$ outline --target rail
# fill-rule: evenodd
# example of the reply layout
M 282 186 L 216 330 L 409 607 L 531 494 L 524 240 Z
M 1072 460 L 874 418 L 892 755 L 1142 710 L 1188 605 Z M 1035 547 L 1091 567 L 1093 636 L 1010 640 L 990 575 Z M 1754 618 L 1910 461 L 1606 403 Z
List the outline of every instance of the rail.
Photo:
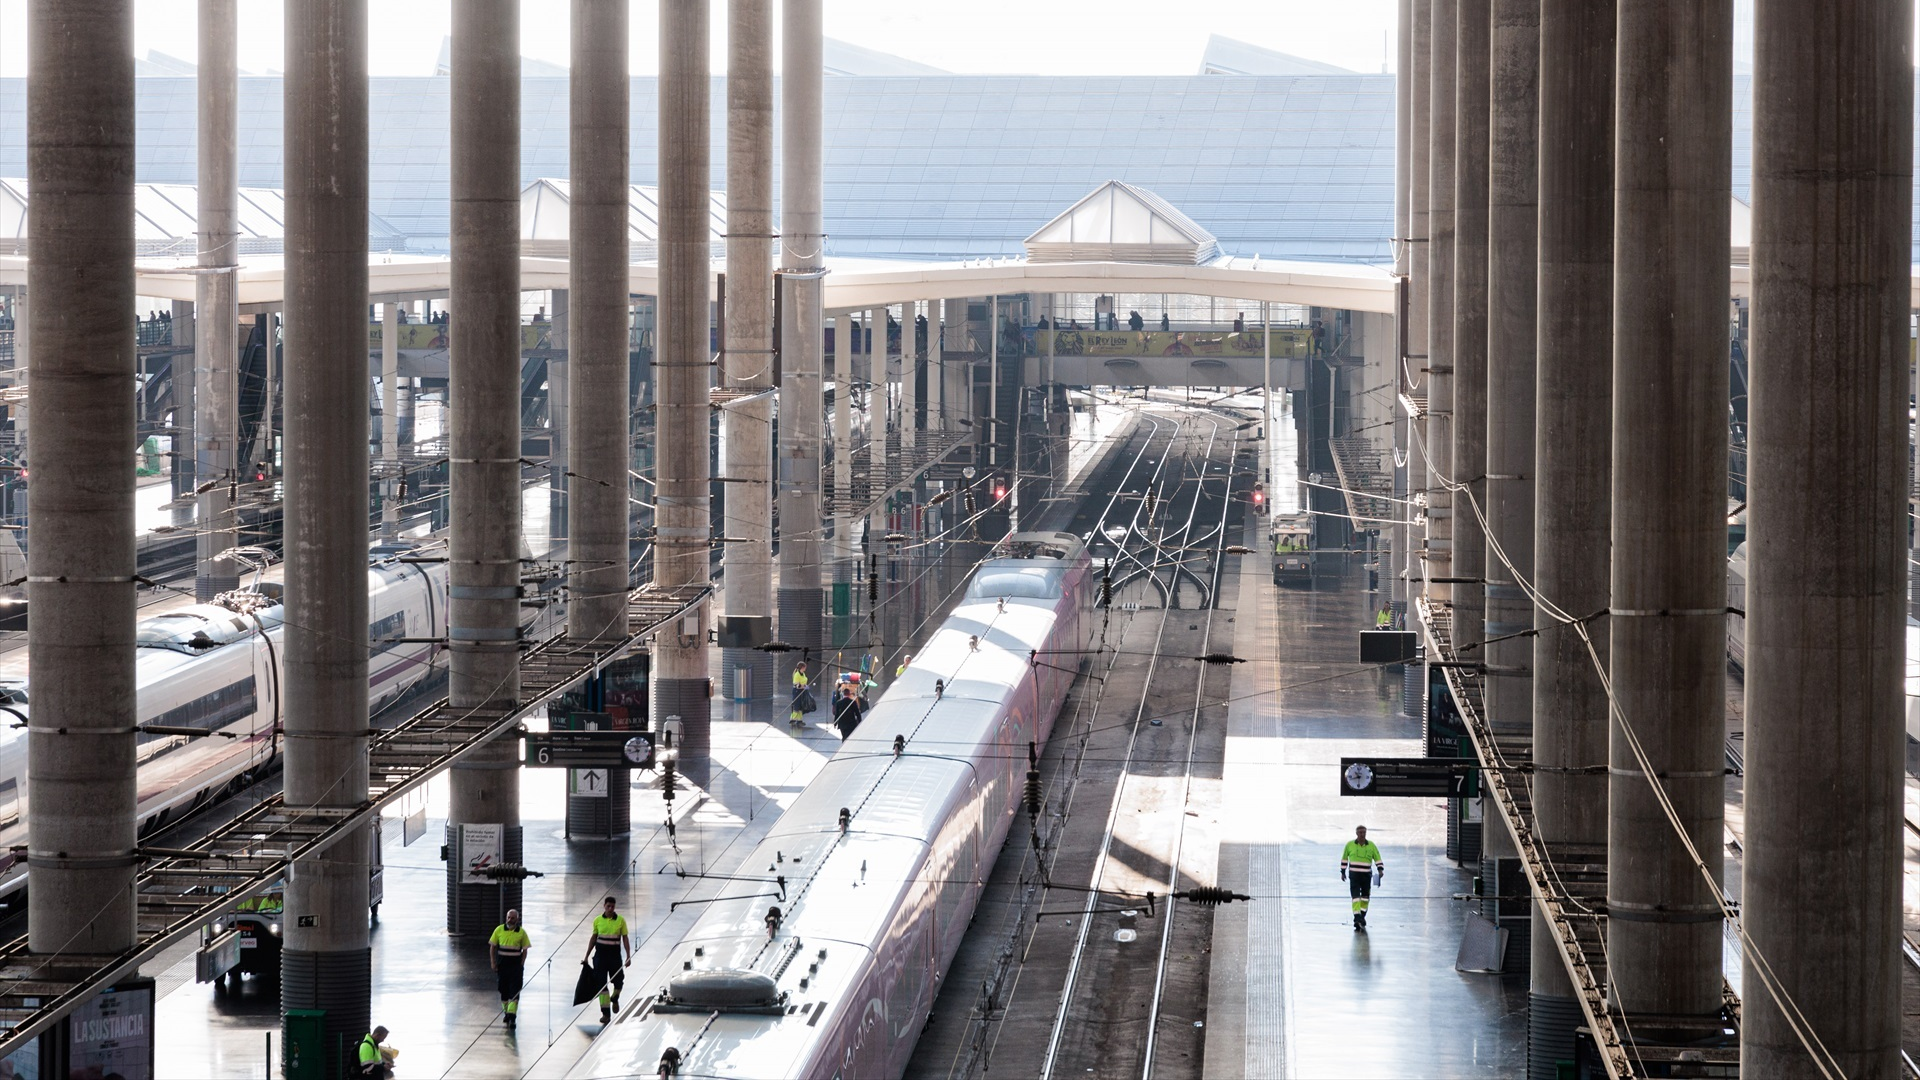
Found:
M 709 596 L 712 588 L 657 589 L 649 585 L 629 594 L 630 635 L 617 642 L 577 642 L 557 634 L 534 645 L 521 659 L 521 695 L 511 708 L 456 708 L 443 698 L 393 729 L 369 734 L 369 800 L 351 809 L 289 808 L 278 794 L 247 811 L 189 849 L 145 852 L 149 864 L 136 876 L 136 944 L 118 954 L 30 954 L 24 935 L 0 947 L 0 1059 L 10 1054 L 162 950 L 199 932 L 201 927 L 282 879 L 290 863 L 319 855 L 356 830 L 376 821 L 383 810 L 579 682 L 595 669 Z
M 1610 1080 L 1629 1080 L 1644 1076 L 1721 1076 L 1739 1068 L 1738 1048 L 1685 1047 L 1636 1041 L 1630 1032 L 1686 1023 L 1685 1018 L 1636 1016 L 1615 1011 L 1607 994 L 1606 925 L 1606 848 L 1555 844 L 1551 853 L 1534 831 L 1529 774 L 1532 769 L 1532 734 L 1494 733 L 1484 718 L 1482 677 L 1462 667 L 1447 666 L 1443 673 L 1480 765 L 1483 792 L 1491 796 L 1514 841 L 1536 904 L 1542 911 L 1565 964 L 1590 1034 Z M 1429 636 L 1430 653 L 1451 665 L 1459 660 L 1451 641 L 1451 613 L 1421 598 L 1417 608 Z M 1733 1027 L 1739 1024 L 1740 998 L 1723 979 L 1723 1005 Z

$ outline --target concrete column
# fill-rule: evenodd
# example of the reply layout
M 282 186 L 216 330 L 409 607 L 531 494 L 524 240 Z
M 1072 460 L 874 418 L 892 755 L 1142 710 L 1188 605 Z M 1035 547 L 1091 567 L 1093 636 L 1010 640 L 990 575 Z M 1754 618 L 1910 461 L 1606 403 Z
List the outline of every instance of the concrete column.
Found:
M 1533 577 L 1536 388 L 1538 173 L 1538 28 L 1540 0 L 1493 0 L 1490 16 L 1489 187 L 1487 297 L 1487 432 L 1484 492 L 1489 537 L 1485 561 L 1486 704 L 1494 730 L 1532 734 L 1531 639 L 1519 636 L 1532 628 L 1532 605 L 1521 583 Z M 1530 962 L 1529 952 L 1509 949 L 1515 970 Z
M 235 272 L 203 272 L 237 264 L 237 73 L 236 0 L 199 0 L 199 60 L 196 78 L 198 97 L 197 243 L 201 273 L 196 277 L 194 350 L 196 476 L 203 481 L 221 481 L 198 497 L 196 596 L 204 601 L 237 585 L 237 565 L 220 555 L 234 545 L 235 527 L 227 483 L 237 477 L 238 385 L 238 310 Z
M 128 315 L 135 302 L 133 263 L 134 92 L 131 0 L 78 0 L 29 5 L 28 174 L 35 204 L 28 246 L 34 409 L 28 590 L 35 611 L 28 638 L 33 693 L 27 758 L 28 856 L 33 878 L 28 917 L 29 946 L 36 953 L 112 954 L 131 947 L 135 938 L 135 870 L 134 479 L 127 452 L 135 437 L 135 343 Z
M 1411 187 L 1413 9 L 1414 0 L 1399 0 L 1396 27 L 1396 68 L 1395 217 L 1394 274 L 1404 280 L 1411 275 L 1415 245 L 1411 237 Z M 1390 600 L 1396 612 L 1404 611 L 1407 596 L 1403 562 L 1408 545 L 1409 529 L 1405 502 L 1396 502 L 1396 523 L 1384 531 L 1389 538 L 1389 550 L 1382 566 L 1388 585 Z M 1399 419 L 1398 392 L 1406 388 L 1406 371 L 1412 365 L 1397 348 L 1393 373 L 1388 385 L 1395 395 L 1387 400 L 1395 415 L 1389 429 L 1396 462 L 1404 462 L 1408 449 L 1405 426 Z M 1272 410 L 1270 358 L 1262 377 L 1269 385 L 1263 397 L 1263 429 L 1271 441 L 1275 416 Z M 1403 501 L 1409 493 L 1404 467 L 1396 466 L 1394 473 L 1394 495 Z M 1261 302 L 1261 322 L 1264 330 L 1269 322 L 1266 301 Z M 1271 486 L 1271 478 L 1264 459 L 1260 478 Z M 1406 341 L 1402 328 L 1395 326 L 1396 343 Z M 1407 311 L 1399 310 L 1395 319 L 1405 322 Z
M 1486 504 L 1487 340 L 1488 166 L 1491 0 L 1458 0 L 1457 43 L 1453 350 L 1454 354 L 1453 479 L 1464 487 L 1454 497 L 1452 574 L 1462 582 L 1454 587 L 1453 640 L 1458 648 L 1482 641 L 1485 604 L 1483 578 L 1488 561 L 1483 520 Z M 1488 858 L 1513 853 L 1488 844 Z
M 1663 0 L 1620 0 L 1617 57 L 1618 99 L 1616 143 L 1611 679 L 1617 716 L 1632 727 L 1645 759 L 1632 752 L 1619 718 L 1610 734 L 1608 907 L 1614 1002 L 1628 1014 L 1704 1015 L 1720 1008 L 1722 942 L 1720 908 L 1655 798 L 1646 771 L 1654 772 L 1708 874 L 1719 880 L 1723 854 L 1726 431 L 1732 0 L 1675 5 Z
M 552 293 L 552 311 L 546 345 L 561 355 L 550 357 L 547 363 L 547 385 L 550 440 L 548 462 L 549 492 L 549 540 L 556 546 L 568 536 L 566 505 L 570 489 L 568 444 L 571 437 L 569 406 L 570 390 L 570 358 L 567 354 L 570 297 L 567 289 L 554 289 Z
M 399 307 L 395 302 L 382 303 L 382 392 L 381 457 L 387 461 L 393 472 L 382 484 L 382 536 L 390 538 L 397 536 L 399 519 L 398 478 L 399 443 L 398 438 L 399 380 L 398 369 Z
M 1611 467 L 1615 0 L 1540 5 L 1538 286 L 1535 563 L 1536 589 L 1565 611 L 1582 618 L 1609 607 Z M 1536 607 L 1532 642 L 1535 835 L 1551 855 L 1605 850 L 1607 781 L 1598 771 L 1607 764 L 1608 699 L 1585 644 L 1574 630 Z M 1585 1023 L 1549 925 L 1538 908 L 1533 913 L 1528 1063 L 1530 1080 L 1553 1080 L 1556 1061 L 1573 1061 L 1575 1029 Z M 1602 663 L 1608 655 L 1608 637 L 1598 622 L 1587 624 Z
M 1428 461 L 1427 500 L 1428 529 L 1427 594 L 1438 603 L 1451 603 L 1455 591 L 1451 584 L 1431 580 L 1451 577 L 1454 526 L 1453 495 L 1447 485 L 1457 478 L 1453 460 L 1454 360 L 1454 271 L 1457 108 L 1458 0 L 1431 0 L 1431 121 L 1429 141 L 1429 291 L 1427 359 L 1429 416 L 1425 444 Z
M 287 19 L 285 97 L 287 238 L 286 361 L 286 631 L 284 656 L 286 717 L 285 799 L 288 806 L 338 810 L 361 806 L 368 796 L 368 648 L 367 525 L 368 515 L 367 300 L 368 129 L 367 22 L 365 0 L 333 0 L 290 6 Z M 370 1026 L 369 834 L 362 831 L 288 872 L 283 933 L 283 1006 L 324 1009 L 327 1052 L 351 1048 Z
M 683 0 L 660 7 L 660 322 L 655 364 L 657 381 L 657 478 L 656 583 L 666 587 L 699 586 L 709 582 L 710 523 L 709 200 L 709 9 L 707 0 Z M 710 744 L 709 721 L 708 605 L 704 603 L 655 638 L 652 681 L 653 717 L 681 717 L 684 758 L 703 760 Z
M 173 449 L 169 460 L 172 488 L 172 525 L 185 529 L 194 527 L 196 499 L 193 493 L 197 483 L 196 450 L 198 443 L 196 424 L 197 377 L 191 353 L 175 353 L 168 358 L 173 397 Z M 194 304 L 190 301 L 172 301 L 167 344 L 177 348 L 191 348 L 195 341 Z M 144 414 L 144 396 L 140 408 Z
M 888 446 L 887 438 L 892 409 L 892 398 L 889 359 L 888 308 L 884 306 L 869 311 L 869 326 L 872 332 L 867 360 L 868 402 L 867 430 L 869 453 L 869 493 L 876 496 L 883 488 Z M 875 503 L 868 515 L 865 538 L 867 549 L 878 550 L 879 538 L 886 532 L 884 503 Z
M 901 400 L 898 428 L 902 455 L 910 457 L 914 451 L 916 429 L 920 423 L 917 403 L 920 381 L 916 318 L 918 314 L 918 303 L 911 301 L 902 304 Z
M 771 241 L 774 227 L 772 196 L 772 0 L 729 0 L 727 305 L 723 380 L 727 386 L 763 390 L 771 387 L 773 362 Z M 726 622 L 748 641 L 771 641 L 773 600 L 772 554 L 772 401 L 770 395 L 727 407 L 725 438 L 725 536 L 739 539 L 724 546 Z M 774 654 L 755 648 L 732 647 L 722 650 L 723 687 L 731 697 L 766 699 L 774 692 Z M 749 671 L 750 695 L 735 684 L 737 668 Z
M 855 313 L 847 312 L 836 317 L 833 372 L 835 388 L 833 431 L 833 460 L 835 501 L 832 555 L 834 581 L 846 581 L 851 571 L 849 563 L 853 556 L 851 507 L 853 427 L 852 389 L 863 329 L 854 327 Z
M 1409 275 L 1403 334 L 1408 355 L 1402 364 L 1409 391 L 1422 398 L 1431 394 L 1432 381 L 1429 368 L 1429 313 L 1431 309 L 1431 255 L 1429 201 L 1431 182 L 1431 104 L 1432 0 L 1412 0 L 1410 62 L 1408 66 L 1410 123 L 1408 162 Z M 1430 436 L 1428 418 L 1409 418 L 1406 425 L 1408 495 L 1425 492 L 1429 485 L 1425 447 Z M 1431 520 L 1428 516 L 1425 528 L 1410 525 L 1400 568 L 1407 585 L 1408 603 L 1421 594 L 1426 572 L 1424 557 Z M 1409 506 L 1410 516 L 1418 508 Z
M 515 0 L 465 0 L 452 9 L 451 225 L 452 229 L 450 424 L 450 704 L 457 708 L 507 711 L 519 698 L 520 410 L 521 367 L 519 255 L 519 3 Z M 457 855 L 466 825 L 501 825 L 505 859 L 518 862 L 521 837 L 516 739 L 500 738 L 450 770 L 449 833 Z M 448 931 L 457 935 L 487 934 L 497 924 L 500 910 L 518 905 L 519 884 L 462 884 L 463 859 L 448 860 Z
M 1410 222 L 1410 184 L 1412 116 L 1412 86 L 1411 71 L 1413 0 L 1398 0 L 1395 76 L 1396 103 L 1394 257 L 1394 274 L 1404 278 L 1411 270 Z
M 618 641 L 628 634 L 630 406 L 628 249 L 627 245 L 629 149 L 628 4 L 572 0 L 570 92 L 570 258 L 568 300 L 568 466 L 580 478 L 569 484 L 567 636 L 581 641 Z
M 1903 798 L 1907 443 L 1913 118 L 1912 4 L 1893 0 L 1838 0 L 1816 8 L 1770 0 L 1756 5 L 1755 69 L 1779 73 L 1754 84 L 1753 363 L 1747 624 L 1747 826 L 1742 900 L 1752 947 L 1744 956 L 1743 1075 L 1757 1078 L 1812 1076 L 1821 1069 L 1764 985 L 1759 956 L 1829 1055 L 1823 1065 L 1848 1077 L 1900 1077 Z
M 780 534 L 778 609 L 778 634 L 794 650 L 781 655 L 777 692 L 784 698 L 794 660 L 819 659 L 822 638 L 820 461 L 823 437 L 821 378 L 823 338 L 822 290 L 824 229 L 821 196 L 822 130 L 822 0 L 782 0 L 781 213 L 782 319 L 778 487 Z
M 943 357 L 944 344 L 943 337 L 945 314 L 945 301 L 938 299 L 927 300 L 928 336 L 927 372 L 928 393 L 927 427 L 929 431 L 947 431 L 952 425 L 946 413 L 949 406 L 945 386 L 947 379 Z

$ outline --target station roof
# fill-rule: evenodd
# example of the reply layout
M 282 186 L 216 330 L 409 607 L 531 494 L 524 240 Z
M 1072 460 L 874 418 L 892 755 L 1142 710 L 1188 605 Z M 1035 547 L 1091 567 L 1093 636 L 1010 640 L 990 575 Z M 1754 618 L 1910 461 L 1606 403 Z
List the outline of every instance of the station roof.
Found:
M 137 257 L 192 256 L 197 249 L 197 189 L 191 184 L 135 184 L 135 236 Z M 278 254 L 284 250 L 286 212 L 283 191 L 273 188 L 241 187 L 237 205 L 239 255 Z M 0 178 L 0 254 L 25 255 L 29 232 L 30 192 L 25 178 Z M 369 215 L 370 242 L 379 247 L 378 236 L 398 238 L 399 234 L 377 216 Z
M 526 185 L 522 192 L 520 222 L 523 254 L 564 259 L 568 252 L 570 229 L 570 180 L 541 177 Z M 658 258 L 659 222 L 659 188 L 635 184 L 628 188 L 628 241 L 630 262 L 652 261 Z M 723 258 L 726 229 L 726 194 L 716 189 L 709 195 L 709 226 L 712 255 Z
M 1106 181 L 1025 239 L 1025 250 L 1032 262 L 1110 261 L 1197 265 L 1212 261 L 1220 253 L 1215 236 L 1154 192 L 1117 180 Z

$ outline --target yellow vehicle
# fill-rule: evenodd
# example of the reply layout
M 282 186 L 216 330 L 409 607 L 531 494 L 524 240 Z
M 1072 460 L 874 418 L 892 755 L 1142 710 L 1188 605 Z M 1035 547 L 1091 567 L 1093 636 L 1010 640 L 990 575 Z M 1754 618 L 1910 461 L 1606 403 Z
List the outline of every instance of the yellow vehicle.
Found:
M 1273 580 L 1276 585 L 1304 584 L 1312 586 L 1315 555 L 1311 549 L 1312 540 L 1311 517 L 1306 512 L 1273 516 L 1270 527 L 1273 557 Z

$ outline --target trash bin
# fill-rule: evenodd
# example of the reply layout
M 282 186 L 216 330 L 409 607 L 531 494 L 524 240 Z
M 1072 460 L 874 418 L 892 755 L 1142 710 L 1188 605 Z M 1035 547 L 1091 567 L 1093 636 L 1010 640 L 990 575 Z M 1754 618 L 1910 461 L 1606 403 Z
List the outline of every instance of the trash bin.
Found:
M 744 705 L 752 701 L 752 668 L 745 666 L 735 666 L 733 684 L 733 701 L 739 705 Z
M 307 1009 L 287 1009 L 285 1013 L 283 1043 L 283 1067 L 285 1080 L 327 1080 L 324 1023 L 326 1015 L 325 1010 Z

